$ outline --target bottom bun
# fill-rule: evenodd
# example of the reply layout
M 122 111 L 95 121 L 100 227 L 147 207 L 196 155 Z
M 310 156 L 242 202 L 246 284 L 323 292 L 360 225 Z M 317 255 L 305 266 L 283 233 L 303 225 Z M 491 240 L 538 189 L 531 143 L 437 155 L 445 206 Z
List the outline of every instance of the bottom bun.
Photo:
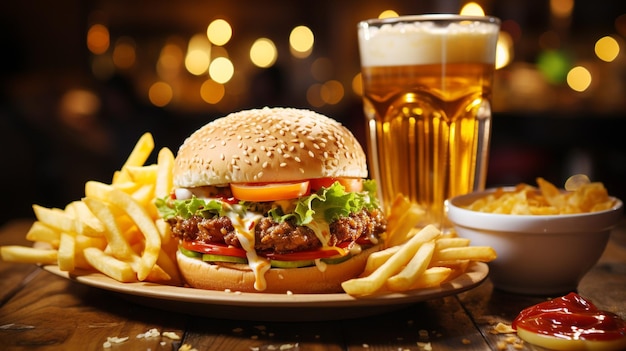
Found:
M 211 264 L 186 256 L 179 251 L 176 256 L 181 274 L 189 286 L 199 289 L 247 292 L 274 293 L 338 293 L 343 292 L 341 283 L 360 275 L 364 270 L 367 259 L 371 253 L 378 251 L 379 246 L 375 246 L 343 262 L 336 264 L 326 264 L 325 269 L 321 269 L 316 266 L 297 268 L 271 268 L 265 273 L 266 289 L 261 291 L 254 289 L 255 274 L 247 264 Z

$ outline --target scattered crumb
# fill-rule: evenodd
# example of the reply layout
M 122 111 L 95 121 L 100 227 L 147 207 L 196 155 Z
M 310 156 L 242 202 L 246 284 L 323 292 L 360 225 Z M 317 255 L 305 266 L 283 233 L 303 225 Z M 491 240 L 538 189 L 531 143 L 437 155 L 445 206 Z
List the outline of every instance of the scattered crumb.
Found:
M 471 340 L 467 339 L 468 338 L 463 338 L 461 342 L 465 345 L 467 345 L 471 344 Z
M 369 348 L 369 344 L 362 344 L 362 347 L 365 348 Z
M 509 325 L 499 322 L 494 328 L 491 332 L 493 334 L 509 334 L 516 333 L 516 331 Z
M 506 343 L 502 341 L 498 341 L 497 344 L 497 349 L 501 351 L 503 351 L 507 349 L 507 345 Z
M 162 333 L 163 337 L 170 338 L 168 339 L 175 340 L 179 340 L 182 338 L 174 332 L 167 331 Z
M 428 351 L 432 351 L 432 346 L 430 342 L 425 343 L 421 342 L 418 342 L 417 345 L 421 350 Z
M 145 333 L 141 333 L 136 336 L 138 338 L 148 338 L 157 337 L 161 335 L 158 329 L 154 328 L 152 328 Z
M 113 344 L 119 344 L 124 342 L 128 340 L 130 338 L 128 337 L 107 337 L 107 341 L 104 342 L 103 345 L 104 348 L 111 348 Z
M 293 295 L 293 292 L 288 290 L 286 293 L 288 295 Z
M 197 349 L 192 347 L 192 346 L 188 344 L 184 344 L 177 350 L 180 351 L 198 351 Z

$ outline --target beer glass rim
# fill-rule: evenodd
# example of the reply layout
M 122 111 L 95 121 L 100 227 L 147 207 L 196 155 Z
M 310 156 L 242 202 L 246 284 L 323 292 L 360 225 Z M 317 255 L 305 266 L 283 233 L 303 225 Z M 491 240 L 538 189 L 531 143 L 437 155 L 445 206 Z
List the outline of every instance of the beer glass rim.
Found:
M 488 24 L 500 25 L 500 19 L 494 16 L 474 16 L 454 14 L 424 14 L 420 15 L 407 15 L 395 17 L 383 18 L 374 18 L 360 21 L 358 27 L 376 26 L 406 22 L 419 22 L 423 21 L 444 22 L 448 23 L 452 22 L 471 21 L 476 22 L 476 21 Z

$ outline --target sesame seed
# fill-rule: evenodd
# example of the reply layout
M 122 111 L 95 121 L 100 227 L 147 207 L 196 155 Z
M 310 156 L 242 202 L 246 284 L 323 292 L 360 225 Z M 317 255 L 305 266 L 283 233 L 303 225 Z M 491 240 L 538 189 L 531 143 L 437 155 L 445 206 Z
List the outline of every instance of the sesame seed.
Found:
M 311 151 L 309 149 L 308 154 L 311 158 L 314 158 L 315 156 L 315 154 Z
M 278 165 L 283 168 L 287 166 L 287 163 L 283 162 Z
M 262 164 L 262 168 L 268 168 L 269 164 L 267 161 Z
M 296 162 L 300 163 L 301 161 L 301 159 L 297 156 L 294 158 Z

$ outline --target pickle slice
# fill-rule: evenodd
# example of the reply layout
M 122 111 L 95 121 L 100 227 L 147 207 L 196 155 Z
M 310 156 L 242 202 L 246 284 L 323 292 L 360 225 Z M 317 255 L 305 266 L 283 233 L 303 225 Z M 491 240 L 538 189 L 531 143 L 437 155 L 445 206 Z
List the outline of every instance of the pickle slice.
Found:
M 202 254 L 202 260 L 206 262 L 218 262 L 239 263 L 243 263 L 243 264 L 247 263 L 247 259 L 246 258 L 231 256 L 220 255 L 210 254 Z

